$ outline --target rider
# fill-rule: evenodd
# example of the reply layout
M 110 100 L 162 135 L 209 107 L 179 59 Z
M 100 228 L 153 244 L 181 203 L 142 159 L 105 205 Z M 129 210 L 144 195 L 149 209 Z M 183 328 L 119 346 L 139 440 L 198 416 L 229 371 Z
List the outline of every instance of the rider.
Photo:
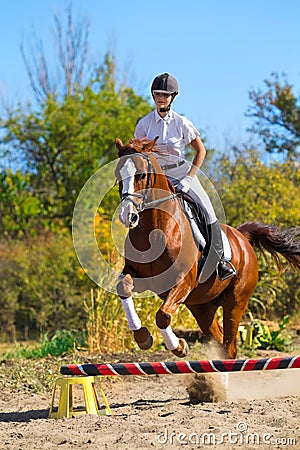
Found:
M 219 223 L 210 200 L 196 175 L 202 164 L 205 157 L 206 151 L 204 146 L 200 138 L 200 134 L 193 124 L 185 117 L 178 114 L 171 109 L 171 105 L 178 92 L 178 84 L 176 79 L 171 75 L 166 72 L 155 77 L 151 86 L 151 91 L 156 107 L 156 109 L 148 114 L 139 121 L 136 127 L 134 136 L 139 139 L 148 138 L 151 140 L 159 136 L 157 143 L 158 152 L 154 154 L 168 178 L 172 181 L 179 180 L 177 187 L 181 191 L 189 194 L 202 208 L 206 215 L 210 234 L 212 238 L 212 247 L 214 250 L 216 259 L 218 262 L 216 269 L 217 274 L 220 280 L 224 280 L 237 274 L 235 268 L 224 259 L 224 255 L 223 242 Z M 191 165 L 184 160 L 184 150 L 187 145 L 191 145 L 196 154 Z

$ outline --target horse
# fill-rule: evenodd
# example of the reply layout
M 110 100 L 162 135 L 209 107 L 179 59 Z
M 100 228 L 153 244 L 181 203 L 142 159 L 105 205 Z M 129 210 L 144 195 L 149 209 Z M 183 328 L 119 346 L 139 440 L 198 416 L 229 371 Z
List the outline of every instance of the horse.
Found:
M 237 336 L 239 324 L 258 281 L 258 263 L 254 247 L 263 253 L 268 251 L 281 269 L 279 254 L 283 255 L 289 264 L 296 269 L 300 270 L 300 245 L 298 228 L 282 230 L 277 227 L 259 222 L 247 222 L 235 228 L 222 223 L 221 227 L 229 239 L 232 255 L 231 261 L 236 270 L 236 275 L 226 280 L 220 281 L 215 272 L 204 282 L 199 282 L 198 263 L 202 251 L 195 241 L 188 218 L 184 212 L 178 195 L 172 184 L 167 178 L 155 156 L 156 140 L 132 139 L 125 146 L 117 137 L 116 144 L 119 158 L 115 172 L 119 187 L 121 202 L 119 219 L 129 230 L 124 244 L 125 254 L 125 264 L 117 284 L 117 292 L 123 304 L 130 330 L 133 331 L 135 341 L 141 349 L 149 349 L 154 341 L 147 328 L 143 327 L 134 306 L 132 293 L 150 290 L 161 298 L 162 304 L 156 314 L 156 324 L 160 330 L 167 348 L 179 357 L 185 357 L 189 351 L 185 339 L 177 337 L 171 326 L 171 317 L 182 303 L 188 308 L 196 320 L 204 336 L 215 342 L 221 351 L 219 354 L 226 359 L 235 359 L 237 354 Z M 220 305 L 223 309 L 223 328 L 217 319 L 216 312 Z

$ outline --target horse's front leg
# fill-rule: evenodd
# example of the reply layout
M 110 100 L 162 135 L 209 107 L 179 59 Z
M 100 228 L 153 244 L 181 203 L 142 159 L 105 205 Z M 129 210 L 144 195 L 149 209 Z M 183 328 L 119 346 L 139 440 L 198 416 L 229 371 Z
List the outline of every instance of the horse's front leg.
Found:
M 151 335 L 146 327 L 142 327 L 141 321 L 135 309 L 134 302 L 132 297 L 133 285 L 133 281 L 131 275 L 128 274 L 124 275 L 122 274 L 117 285 L 117 291 L 122 303 L 123 308 L 125 312 L 128 323 L 129 328 L 134 334 L 134 338 L 140 348 L 144 350 L 150 349 L 153 343 L 153 339 Z
M 190 291 L 186 285 L 182 283 L 170 291 L 167 298 L 161 307 L 156 314 L 156 323 L 164 339 L 165 344 L 168 349 L 172 351 L 176 356 L 180 357 L 184 357 L 188 354 L 189 348 L 187 342 L 182 338 L 178 338 L 172 329 L 171 324 L 171 318 L 178 308 L 180 304 L 184 302 L 188 295 Z M 181 289 L 184 287 L 186 289 Z

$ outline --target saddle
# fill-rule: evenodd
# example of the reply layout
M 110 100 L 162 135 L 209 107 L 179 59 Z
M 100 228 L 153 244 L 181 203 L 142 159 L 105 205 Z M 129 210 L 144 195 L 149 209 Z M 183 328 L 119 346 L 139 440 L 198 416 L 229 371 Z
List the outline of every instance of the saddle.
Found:
M 197 278 L 199 279 L 205 264 L 210 265 L 209 261 L 212 257 L 212 253 L 210 253 L 211 244 L 212 246 L 210 227 L 208 223 L 206 215 L 199 204 L 195 202 L 189 194 L 181 191 L 177 191 L 177 195 L 181 202 L 182 208 L 191 225 L 191 227 L 195 241 L 201 253 L 198 263 Z M 224 250 L 224 260 L 230 261 L 232 256 L 230 244 L 225 233 L 221 229 L 221 232 Z
M 178 192 L 177 190 L 177 195 L 181 202 L 182 208 L 189 221 L 191 224 L 193 233 L 195 240 L 199 247 L 199 251 L 203 251 L 207 244 L 210 245 L 210 239 L 207 218 L 205 214 L 200 205 L 196 203 L 188 193 Z M 200 233 L 196 233 L 196 227 L 197 227 Z M 191 222 L 194 221 L 194 224 Z
M 198 247 L 201 254 L 200 258 L 198 260 L 197 278 L 199 278 L 202 269 L 207 258 L 208 251 L 207 251 L 210 245 L 210 241 L 207 218 L 199 204 L 196 203 L 188 193 L 184 193 L 181 191 L 177 191 L 178 197 L 181 203 L 183 211 L 190 222 L 195 242 Z

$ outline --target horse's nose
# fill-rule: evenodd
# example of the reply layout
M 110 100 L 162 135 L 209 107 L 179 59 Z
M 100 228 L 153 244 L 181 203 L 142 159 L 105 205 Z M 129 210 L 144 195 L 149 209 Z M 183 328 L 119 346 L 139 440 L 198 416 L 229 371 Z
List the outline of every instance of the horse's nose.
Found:
M 129 214 L 129 222 L 131 227 L 135 226 L 137 224 L 139 216 L 138 218 L 138 214 L 134 213 L 130 213 L 132 214 Z

